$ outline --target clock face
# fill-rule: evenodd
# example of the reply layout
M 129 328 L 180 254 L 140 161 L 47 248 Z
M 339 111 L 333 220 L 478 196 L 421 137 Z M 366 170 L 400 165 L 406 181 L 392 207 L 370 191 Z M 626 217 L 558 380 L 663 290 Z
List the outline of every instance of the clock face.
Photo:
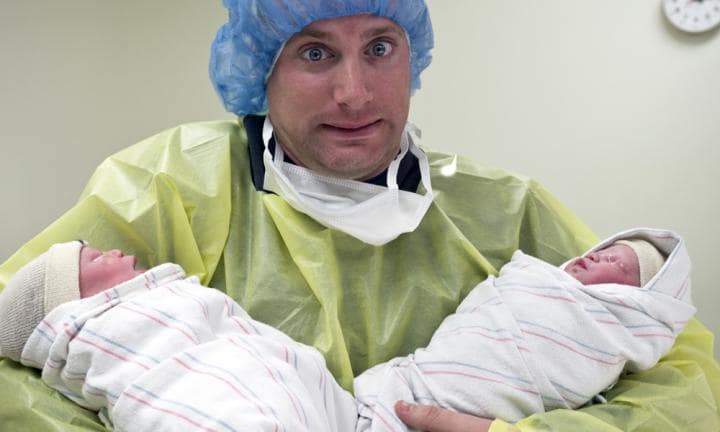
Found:
M 694 33 L 704 32 L 713 28 L 720 24 L 720 0 L 663 0 L 664 12 L 670 22 L 678 28 L 684 31 Z

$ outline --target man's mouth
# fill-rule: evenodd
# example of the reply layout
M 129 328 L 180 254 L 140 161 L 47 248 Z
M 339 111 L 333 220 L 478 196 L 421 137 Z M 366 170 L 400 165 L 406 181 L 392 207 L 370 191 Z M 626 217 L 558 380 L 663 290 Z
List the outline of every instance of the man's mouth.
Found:
M 380 125 L 382 121 L 380 118 L 376 120 L 373 120 L 357 122 L 348 122 L 326 123 L 321 125 L 326 131 L 343 134 L 355 134 L 369 132 L 373 131 L 376 127 Z

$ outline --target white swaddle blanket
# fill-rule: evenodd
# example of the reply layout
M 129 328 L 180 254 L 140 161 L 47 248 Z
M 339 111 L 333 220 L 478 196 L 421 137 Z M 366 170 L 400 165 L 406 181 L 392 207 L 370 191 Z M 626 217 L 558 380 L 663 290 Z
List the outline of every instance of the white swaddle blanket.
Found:
M 42 369 L 43 380 L 82 406 L 99 411 L 105 423 L 123 431 L 217 430 L 300 431 L 407 431 L 393 411 L 396 400 L 432 404 L 486 417 L 515 420 L 535 412 L 579 406 L 613 383 L 624 368 L 635 370 L 650 368 L 669 347 L 695 310 L 690 301 L 689 260 L 681 239 L 668 232 L 642 230 L 669 258 L 659 273 L 643 289 L 612 284 L 584 286 L 557 268 L 517 251 L 498 277 L 482 282 L 440 326 L 428 347 L 372 368 L 355 379 L 356 400 L 336 384 L 316 349 L 297 343 L 275 329 L 251 319 L 236 303 L 219 291 L 202 287 L 173 264 L 163 264 L 136 278 L 103 293 L 56 307 L 38 326 L 26 344 L 21 358 L 24 364 Z M 612 237 L 595 248 L 614 242 Z
M 695 312 L 690 296 L 690 261 L 682 239 L 670 231 L 637 229 L 620 233 L 598 244 L 593 250 L 603 249 L 620 238 L 639 237 L 650 241 L 668 257 L 661 270 L 642 288 L 615 284 L 583 285 L 559 268 L 517 251 L 496 277 L 489 278 L 473 290 L 454 313 L 442 323 L 427 348 L 417 350 L 413 355 L 376 366 L 357 377 L 354 384 L 362 422 L 373 424 L 373 432 L 379 416 L 391 418 L 393 403 L 399 399 L 435 405 L 480 416 L 515 421 L 533 413 L 559 408 L 576 408 L 613 384 L 624 369 L 634 371 L 650 368 L 670 349 L 677 335 Z
M 51 311 L 37 327 L 24 347 L 21 360 L 23 364 L 42 369 L 42 380 L 80 405 L 99 412 L 104 423 L 118 431 L 136 432 L 181 431 L 353 431 L 358 413 L 352 396 L 338 385 L 327 369 L 322 355 L 315 349 L 295 342 L 280 331 L 254 320 L 231 299 L 220 291 L 200 286 L 195 278 L 185 279 L 181 268 L 173 264 L 163 264 L 121 285 L 91 297 L 63 304 Z

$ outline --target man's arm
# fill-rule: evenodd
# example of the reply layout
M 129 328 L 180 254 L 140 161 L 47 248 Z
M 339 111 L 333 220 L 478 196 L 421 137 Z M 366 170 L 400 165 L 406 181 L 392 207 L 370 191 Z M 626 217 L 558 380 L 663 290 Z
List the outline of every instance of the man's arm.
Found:
M 608 404 L 600 404 L 577 410 L 558 410 L 533 415 L 516 423 L 517 429 L 523 431 L 550 430 L 565 431 L 585 430 L 595 431 L 720 430 L 720 417 L 716 406 L 720 396 L 720 368 L 714 357 L 712 343 L 713 335 L 696 320 L 692 320 L 678 337 L 671 351 L 652 368 L 643 372 L 623 376 L 606 396 Z M 539 185 L 534 185 L 528 205 L 534 210 L 527 218 L 535 228 L 529 229 L 539 234 L 531 237 L 542 236 L 543 227 L 555 226 L 547 223 L 551 217 L 547 214 L 556 214 L 559 218 L 566 219 L 573 215 L 562 215 L 562 204 Z M 552 242 L 541 240 L 535 243 L 552 252 Z M 503 430 L 497 420 L 491 430 Z M 548 260 L 542 253 L 538 253 L 539 258 Z
M 713 355 L 712 334 L 697 321 L 692 321 L 678 338 L 672 350 L 654 367 L 644 372 L 624 376 L 606 396 L 610 403 L 574 410 L 558 410 L 533 415 L 513 425 L 497 420 L 492 423 L 491 431 L 521 430 L 526 431 L 614 431 L 705 430 L 720 430 L 717 402 L 720 397 L 720 369 Z M 529 254 L 558 265 L 573 255 L 584 252 L 588 247 L 597 241 L 577 217 L 538 184 L 530 181 L 527 193 L 522 194 L 522 222 L 519 228 L 519 247 Z M 464 421 L 455 413 L 439 414 L 436 409 L 413 410 L 407 419 L 411 424 L 424 426 L 427 431 L 442 431 L 454 422 Z M 497 192 L 493 182 L 487 180 L 478 185 L 484 196 L 492 196 Z M 504 184 L 515 181 L 502 176 Z M 481 189 L 485 184 L 493 186 L 490 190 Z M 505 226 L 491 224 L 497 231 Z M 466 227 L 463 231 L 472 232 L 472 228 Z
M 0 288 L 21 267 L 55 243 L 81 238 L 100 248 L 120 248 L 137 256 L 143 265 L 149 267 L 159 263 L 172 261 L 181 264 L 189 274 L 199 275 L 205 282 L 211 277 L 221 256 L 229 227 L 230 209 L 230 147 L 243 139 L 235 122 L 211 122 L 178 127 L 158 134 L 109 158 L 97 169 L 77 204 L 55 222 L 26 244 L 0 267 Z M 0 417 L 9 430 L 105 430 L 92 413 L 79 408 L 43 385 L 37 372 L 0 358 L 0 381 L 4 390 L 0 393 Z
M 595 431 L 599 432 L 687 430 L 700 431 L 720 430 L 720 422 L 716 402 L 720 394 L 720 369 L 712 354 L 712 334 L 694 319 L 679 337 L 672 351 L 653 368 L 644 372 L 626 376 L 606 395 L 609 402 L 577 410 L 556 410 L 531 416 L 513 425 L 498 419 L 492 423 L 488 420 L 429 406 L 396 406 L 397 415 L 407 424 L 417 429 L 429 432 L 472 431 L 508 432 L 513 431 Z
M 609 403 L 595 405 L 575 411 L 562 410 L 531 416 L 517 423 L 516 427 L 522 431 L 549 430 L 579 430 L 576 425 L 585 424 L 585 430 L 600 431 L 663 431 L 667 430 L 698 431 L 720 430 L 720 419 L 717 408 L 717 401 L 720 396 L 720 370 L 713 354 L 713 335 L 696 320 L 692 320 L 679 336 L 672 350 L 653 368 L 639 373 L 625 375 L 605 396 Z

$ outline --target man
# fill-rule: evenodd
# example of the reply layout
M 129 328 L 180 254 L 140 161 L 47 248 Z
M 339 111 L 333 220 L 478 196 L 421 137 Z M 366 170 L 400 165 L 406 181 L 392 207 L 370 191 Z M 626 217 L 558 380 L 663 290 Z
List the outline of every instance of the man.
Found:
M 405 125 L 411 92 L 419 87 L 419 73 L 429 64 L 433 30 L 423 0 L 384 1 L 226 1 L 231 19 L 220 30 L 213 47 L 211 75 L 227 109 L 243 117 L 241 124 L 222 122 L 187 125 L 162 133 L 112 156 L 99 167 L 76 205 L 0 267 L 2 285 L 23 264 L 55 243 L 81 237 L 100 247 L 118 247 L 138 256 L 145 267 L 168 261 L 176 262 L 211 286 L 223 289 L 255 317 L 322 351 L 333 374 L 348 389 L 354 376 L 375 364 L 425 345 L 440 322 L 476 284 L 495 272 L 517 248 L 556 264 L 587 249 L 597 239 L 565 208 L 533 181 L 458 159 L 452 176 L 440 174 L 455 158 L 437 153 L 423 153 Z M 717 367 L 708 349 L 687 351 L 690 337 L 695 348 L 711 335 L 693 322 L 673 353 L 653 370 L 620 381 L 610 393 L 611 403 L 577 411 L 559 410 L 530 417 L 515 425 L 518 429 L 654 430 L 687 429 L 689 423 L 705 431 L 719 428 L 712 383 L 718 383 Z M 65 428 L 71 423 L 97 426 L 92 418 L 31 389 L 39 380 L 5 359 L 0 364 L 0 382 L 12 391 L 0 396 L 0 417 L 10 419 L 10 430 Z M 398 404 L 398 415 L 414 428 L 432 431 L 487 430 L 489 421 L 436 408 Z M 512 426 L 495 420 L 492 431 Z

